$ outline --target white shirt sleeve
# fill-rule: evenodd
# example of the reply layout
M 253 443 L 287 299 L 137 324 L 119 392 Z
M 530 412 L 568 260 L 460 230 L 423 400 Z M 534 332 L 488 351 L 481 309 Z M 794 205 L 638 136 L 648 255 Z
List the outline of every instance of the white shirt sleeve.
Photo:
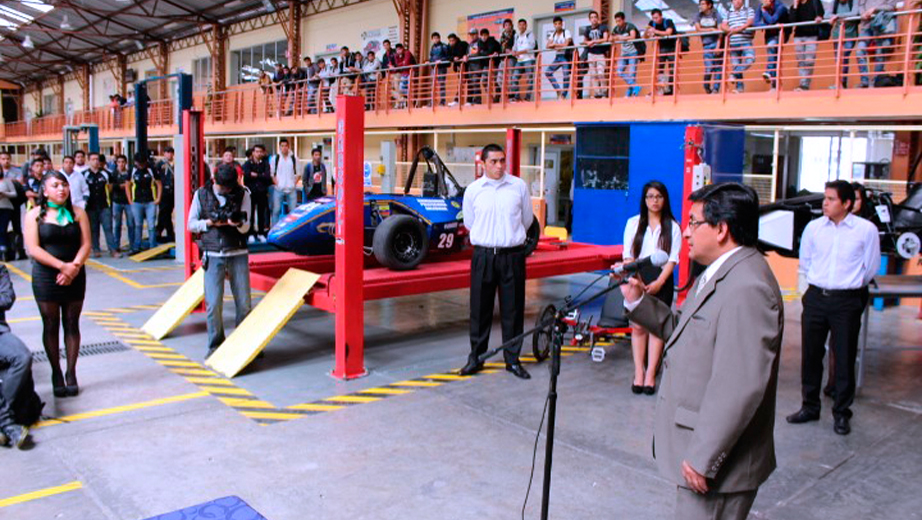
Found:
M 623 235 L 623 248 L 622 257 L 625 262 L 634 259 L 632 252 L 632 245 L 637 231 L 639 220 L 637 217 L 632 217 L 626 223 Z
M 473 198 L 476 192 L 476 185 L 472 185 L 465 190 L 462 203 L 462 210 L 464 225 L 469 231 L 471 230 L 474 222 L 474 211 Z
M 521 184 L 522 204 L 521 214 L 522 212 L 522 223 L 525 229 L 526 235 L 534 220 L 534 216 L 530 194 L 526 183 L 522 180 Z
M 201 208 L 201 204 L 199 200 L 199 194 L 197 190 L 194 195 L 189 209 L 188 226 L 189 230 L 194 233 L 203 233 L 207 230 L 206 219 L 200 219 Z
M 251 214 L 246 216 L 248 217 L 241 225 L 237 226 L 237 231 L 244 235 L 245 235 L 249 232 L 253 218 L 253 214 Z M 244 194 L 241 203 L 241 208 L 250 208 L 251 210 L 249 213 L 252 213 L 252 207 L 251 198 L 250 193 L 248 189 L 244 189 Z
M 865 248 L 865 256 L 864 263 L 866 270 L 864 274 L 864 286 L 868 285 L 877 274 L 880 267 L 881 261 L 880 241 L 878 231 L 874 224 L 867 226 L 867 235 L 868 247 Z
M 805 229 L 802 235 L 799 252 L 799 266 L 798 270 L 803 273 L 807 273 L 810 266 L 813 246 L 812 245 L 814 230 L 819 219 L 817 219 L 810 222 Z
M 672 238 L 671 249 L 669 252 L 669 261 L 678 264 L 679 260 L 679 257 L 682 245 L 682 234 L 680 226 L 677 222 L 673 220 L 672 225 L 671 240 Z

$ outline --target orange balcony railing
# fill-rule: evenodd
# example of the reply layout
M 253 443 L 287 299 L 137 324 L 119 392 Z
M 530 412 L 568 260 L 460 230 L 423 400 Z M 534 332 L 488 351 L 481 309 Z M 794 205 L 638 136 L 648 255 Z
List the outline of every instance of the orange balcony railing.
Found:
M 658 104 L 741 99 L 775 99 L 834 99 L 871 90 L 876 94 L 922 92 L 922 10 L 895 12 L 896 30 L 886 34 L 859 33 L 859 37 L 848 37 L 840 25 L 835 37 L 820 42 L 802 42 L 797 38 L 798 30 L 814 23 L 751 28 L 752 42 L 742 47 L 726 42 L 716 49 L 703 48 L 700 37 L 722 33 L 690 33 L 671 38 L 673 46 L 663 38 L 643 39 L 647 50 L 642 57 L 625 53 L 625 43 L 636 43 L 641 40 L 611 42 L 604 56 L 581 60 L 584 47 L 573 47 L 569 59 L 556 58 L 554 51 L 536 51 L 531 61 L 504 55 L 468 60 L 458 63 L 423 64 L 374 72 L 354 70 L 344 74 L 269 85 L 248 85 L 221 92 L 195 94 L 194 107 L 205 112 L 206 124 L 250 126 L 268 131 L 267 123 L 288 121 L 298 127 L 311 127 L 311 118 L 320 119 L 334 110 L 337 93 L 365 95 L 367 110 L 376 115 L 461 112 L 477 104 L 488 108 L 530 105 L 535 109 L 542 107 L 588 107 L 596 114 L 638 103 Z M 101 108 L 72 115 L 72 123 L 90 122 L 99 124 L 102 132 L 133 132 L 134 109 Z M 50 116 L 26 122 L 7 123 L 6 138 L 59 134 L 66 116 Z M 168 129 L 173 122 L 173 102 L 168 100 L 151 103 L 148 116 L 150 126 Z M 777 40 L 766 39 L 767 31 L 782 30 Z M 920 115 L 906 106 L 906 116 Z M 810 113 L 797 113 L 797 117 L 810 117 Z M 858 19 L 840 21 L 858 23 Z

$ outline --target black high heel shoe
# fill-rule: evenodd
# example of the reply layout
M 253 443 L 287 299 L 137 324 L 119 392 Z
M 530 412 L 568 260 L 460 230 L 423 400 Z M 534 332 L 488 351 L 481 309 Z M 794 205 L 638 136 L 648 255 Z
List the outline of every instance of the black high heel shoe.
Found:
M 79 387 L 76 380 L 76 376 L 73 376 L 72 381 L 73 379 L 73 384 L 66 384 L 64 388 L 67 397 L 73 397 L 79 395 Z M 67 378 L 70 379 L 72 378 Z
M 52 374 L 53 395 L 56 397 L 62 398 L 67 396 L 66 387 L 64 383 L 63 375 L 59 374 Z
M 641 385 L 636 385 L 632 384 L 631 386 L 631 390 L 633 394 L 638 395 L 642 393 L 643 393 L 644 387 Z
M 642 389 L 644 394 L 649 395 L 654 395 L 656 390 L 655 384 L 654 386 L 643 386 Z

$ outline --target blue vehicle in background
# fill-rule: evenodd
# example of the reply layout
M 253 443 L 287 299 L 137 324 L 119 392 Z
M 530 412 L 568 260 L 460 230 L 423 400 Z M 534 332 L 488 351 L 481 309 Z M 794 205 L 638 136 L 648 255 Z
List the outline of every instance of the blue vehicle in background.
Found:
M 365 194 L 364 214 L 366 254 L 373 255 L 380 264 L 394 270 L 406 270 L 414 268 L 430 255 L 448 254 L 460 251 L 468 246 L 467 231 L 463 225 L 462 205 L 464 189 L 451 174 L 435 151 L 423 146 L 414 159 L 402 194 Z M 303 255 L 324 255 L 334 253 L 335 215 L 335 201 L 334 197 L 324 197 L 298 207 L 270 230 L 268 241 L 277 247 Z M 425 165 L 421 195 L 410 195 L 420 165 Z M 529 231 L 529 247 L 533 250 L 536 245 L 540 229 L 536 222 Z

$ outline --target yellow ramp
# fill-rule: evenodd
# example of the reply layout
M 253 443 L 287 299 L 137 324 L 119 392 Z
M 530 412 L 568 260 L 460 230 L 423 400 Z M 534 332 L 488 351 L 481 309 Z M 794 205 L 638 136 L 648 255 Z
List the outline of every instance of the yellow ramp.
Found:
M 141 252 L 129 257 L 132 261 L 141 262 L 155 258 L 166 253 L 176 245 L 172 242 L 159 245 L 158 246 Z
M 234 377 L 253 360 L 289 320 L 303 303 L 303 297 L 319 279 L 320 275 L 292 268 L 288 270 L 252 311 L 244 321 L 205 362 L 208 366 L 227 377 Z
M 544 229 L 544 235 L 549 237 L 553 237 L 558 239 L 565 242 L 568 238 L 568 233 L 566 228 L 563 227 L 547 226 Z
M 180 324 L 204 299 L 204 269 L 199 269 L 165 302 L 141 328 L 141 330 L 158 340 L 162 339 Z

